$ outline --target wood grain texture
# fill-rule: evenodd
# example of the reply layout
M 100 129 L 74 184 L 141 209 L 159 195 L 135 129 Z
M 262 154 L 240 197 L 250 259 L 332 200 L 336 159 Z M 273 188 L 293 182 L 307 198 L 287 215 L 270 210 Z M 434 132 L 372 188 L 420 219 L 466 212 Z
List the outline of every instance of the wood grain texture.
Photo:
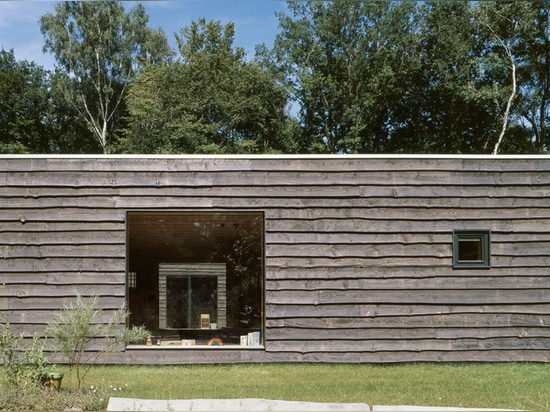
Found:
M 550 345 L 550 229 L 550 157 L 534 157 L 337 157 L 102 157 L 1 156 L 0 163 L 0 285 L 0 316 L 30 337 L 34 331 L 41 335 L 52 313 L 73 299 L 75 292 L 100 295 L 100 304 L 107 309 L 117 308 L 126 300 L 126 212 L 139 210 L 186 211 L 263 211 L 265 215 L 265 349 L 132 349 L 107 357 L 107 363 L 343 362 L 474 361 L 549 361 Z M 491 229 L 491 269 L 458 270 L 452 268 L 452 231 L 456 229 Z

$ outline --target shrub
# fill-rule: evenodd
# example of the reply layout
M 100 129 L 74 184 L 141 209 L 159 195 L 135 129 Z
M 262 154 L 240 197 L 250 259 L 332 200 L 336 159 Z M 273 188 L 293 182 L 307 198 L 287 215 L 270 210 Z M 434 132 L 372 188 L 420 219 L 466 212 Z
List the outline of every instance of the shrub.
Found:
M 77 386 L 80 389 L 84 382 L 84 378 L 92 366 L 98 362 L 105 354 L 120 351 L 125 342 L 132 342 L 143 341 L 151 333 L 144 327 L 132 327 L 125 330 L 123 326 L 128 318 L 129 313 L 124 305 L 114 311 L 106 324 L 98 319 L 104 310 L 97 308 L 98 296 L 93 296 L 85 300 L 78 292 L 75 302 L 65 306 L 62 310 L 57 313 L 56 319 L 48 324 L 46 332 L 52 339 L 53 349 L 66 357 L 71 370 L 76 370 Z M 97 348 L 90 348 L 92 341 Z
M 6 379 L 9 384 L 22 390 L 32 385 L 37 387 L 43 380 L 46 375 L 48 362 L 44 354 L 44 341 L 35 335 L 30 344 L 26 343 L 22 335 L 14 336 L 11 331 L 8 323 L 1 325 L 0 340 L 0 358 L 2 362 Z
M 52 389 L 45 389 L 38 386 L 30 386 L 22 390 L 11 385 L 1 386 L 0 406 L 0 410 L 17 411 L 60 411 L 73 409 L 87 411 L 99 411 L 106 410 L 110 396 L 113 394 L 113 390 L 110 386 L 96 387 L 92 387 L 88 389 L 72 390 L 62 390 L 58 392 Z

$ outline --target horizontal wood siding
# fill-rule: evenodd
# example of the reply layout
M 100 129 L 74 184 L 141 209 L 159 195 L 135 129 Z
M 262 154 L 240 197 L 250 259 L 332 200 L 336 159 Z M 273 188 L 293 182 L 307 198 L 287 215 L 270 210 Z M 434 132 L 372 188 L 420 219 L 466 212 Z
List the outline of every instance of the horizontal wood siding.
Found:
M 0 317 L 9 321 L 13 329 L 29 335 L 42 333 L 53 312 L 74 298 L 75 292 L 101 295 L 100 305 L 111 310 L 126 302 L 126 212 L 141 210 L 185 211 L 246 210 L 265 211 L 265 349 L 213 349 L 135 348 L 107 357 L 107 362 L 150 363 L 225 362 L 274 362 L 549 361 L 550 343 L 550 158 L 398 157 L 210 157 L 77 157 L 5 156 L 0 159 L 0 285 Z M 452 270 L 452 231 L 456 229 L 491 229 L 491 269 Z

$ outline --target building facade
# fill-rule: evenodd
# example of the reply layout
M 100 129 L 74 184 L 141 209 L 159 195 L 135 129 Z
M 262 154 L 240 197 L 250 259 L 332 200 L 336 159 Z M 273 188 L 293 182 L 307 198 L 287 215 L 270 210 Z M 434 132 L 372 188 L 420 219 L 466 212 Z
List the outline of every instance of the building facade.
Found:
M 129 325 L 145 325 L 152 333 L 152 344 L 128 345 L 122 352 L 109 356 L 106 361 L 119 363 L 278 362 L 549 361 L 550 341 L 550 156 L 35 156 L 0 156 L 0 297 L 0 315 L 17 332 L 42 335 L 55 312 L 74 299 L 76 293 L 99 297 L 99 305 L 108 311 L 124 304 L 131 310 Z

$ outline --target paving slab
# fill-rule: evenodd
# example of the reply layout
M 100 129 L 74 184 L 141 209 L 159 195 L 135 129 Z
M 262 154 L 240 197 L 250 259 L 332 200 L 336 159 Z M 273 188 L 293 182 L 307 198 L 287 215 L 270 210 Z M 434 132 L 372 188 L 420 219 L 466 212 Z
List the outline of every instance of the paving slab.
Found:
M 511 409 L 502 409 L 480 408 L 473 408 L 451 407 L 439 407 L 421 406 L 399 405 L 386 406 L 384 405 L 373 405 L 372 410 L 374 412 L 430 412 L 441 411 L 450 412 L 454 411 L 469 412 L 467 411 L 476 412 L 482 412 L 499 411 L 503 412 L 508 411 L 513 411 L 520 412 L 519 410 Z
M 370 412 L 371 408 L 368 404 L 360 403 L 325 403 L 271 400 L 250 398 L 240 399 L 204 399 L 182 400 L 154 400 L 140 399 L 118 398 L 111 397 L 108 406 L 107 411 L 168 411 L 181 412 L 185 411 L 194 412 L 212 412 L 216 411 L 233 412 L 326 412 L 334 411 L 343 412 Z
M 453 407 L 433 407 L 425 406 L 393 405 L 389 406 L 381 405 L 370 406 L 364 403 L 326 403 L 291 401 L 273 400 L 252 398 L 236 399 L 200 399 L 178 400 L 159 400 L 124 398 L 111 397 L 106 411 L 148 411 L 199 412 L 215 412 L 219 411 L 228 412 L 329 412 L 333 411 L 344 412 L 433 412 L 446 412 L 459 411 L 463 412 L 518 411 L 513 409 L 467 408 Z

